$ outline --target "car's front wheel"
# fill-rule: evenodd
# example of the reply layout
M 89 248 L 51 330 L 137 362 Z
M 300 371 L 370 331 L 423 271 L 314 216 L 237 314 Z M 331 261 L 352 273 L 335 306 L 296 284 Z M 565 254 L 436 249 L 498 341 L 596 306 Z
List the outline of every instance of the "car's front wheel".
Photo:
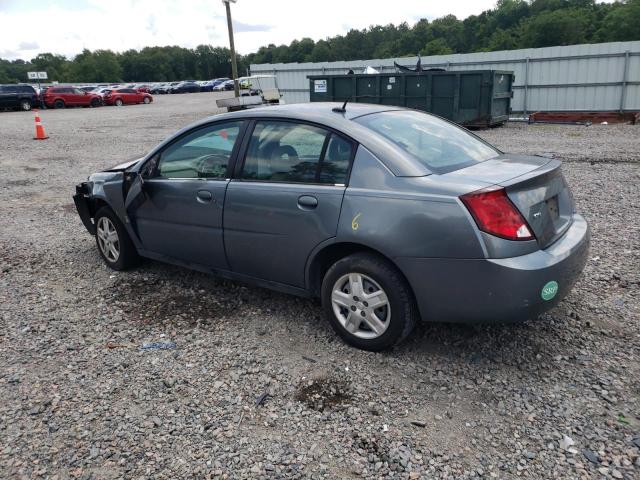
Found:
M 54 102 L 54 108 L 56 109 L 60 109 L 65 108 L 65 103 L 63 100 L 59 99 Z
M 331 325 L 341 338 L 351 345 L 365 350 L 379 351 L 389 348 L 405 339 L 414 327 L 418 316 L 416 304 L 408 283 L 395 266 L 380 256 L 367 253 L 357 253 L 337 261 L 327 272 L 323 280 L 321 292 L 323 309 Z
M 32 105 L 31 101 L 27 100 L 23 100 L 20 102 L 20 106 L 21 110 L 25 111 L 29 111 L 32 109 Z
M 119 107 L 123 105 L 123 103 L 122 99 L 116 99 L 114 103 L 114 104 L 116 104 L 114 105 Z
M 144 97 L 143 102 L 145 104 L 149 104 L 151 101 L 152 100 L 148 97 Z
M 111 268 L 115 270 L 125 270 L 139 264 L 139 257 L 136 249 L 125 228 L 115 214 L 110 208 L 105 206 L 99 209 L 94 218 L 96 227 L 96 232 L 95 236 L 99 252 L 106 264 Z

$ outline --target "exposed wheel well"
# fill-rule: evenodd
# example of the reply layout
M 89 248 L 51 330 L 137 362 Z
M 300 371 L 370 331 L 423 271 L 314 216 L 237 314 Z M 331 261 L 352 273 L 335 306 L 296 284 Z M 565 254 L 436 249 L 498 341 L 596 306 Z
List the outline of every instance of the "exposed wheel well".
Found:
M 309 285 L 311 294 L 315 296 L 320 296 L 322 281 L 328 269 L 337 261 L 354 253 L 365 252 L 371 253 L 385 259 L 397 268 L 400 274 L 406 279 L 403 273 L 397 266 L 393 260 L 375 249 L 360 244 L 346 242 L 329 245 L 316 254 L 309 268 Z M 407 282 L 413 294 L 412 286 Z
M 105 201 L 99 198 L 95 199 L 94 200 L 93 198 L 91 215 L 93 219 L 94 218 L 97 211 L 101 208 L 105 206 L 109 207 L 109 204 Z

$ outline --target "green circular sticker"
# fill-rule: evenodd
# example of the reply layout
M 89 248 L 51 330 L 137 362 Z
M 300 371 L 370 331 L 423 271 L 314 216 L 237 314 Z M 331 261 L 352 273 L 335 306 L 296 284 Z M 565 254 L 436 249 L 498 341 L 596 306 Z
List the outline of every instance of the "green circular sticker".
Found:
M 548 301 L 552 299 L 556 296 L 558 289 L 558 283 L 555 281 L 551 281 L 546 284 L 543 287 L 541 292 L 541 296 L 543 300 Z

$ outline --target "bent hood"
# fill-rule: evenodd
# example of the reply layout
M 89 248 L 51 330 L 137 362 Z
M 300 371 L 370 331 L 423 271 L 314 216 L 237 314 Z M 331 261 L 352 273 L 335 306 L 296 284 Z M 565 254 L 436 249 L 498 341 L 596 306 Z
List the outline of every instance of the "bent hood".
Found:
M 123 163 L 119 164 L 107 169 L 103 170 L 103 172 L 120 172 L 125 170 L 133 166 L 142 160 L 145 157 L 142 157 L 127 161 Z

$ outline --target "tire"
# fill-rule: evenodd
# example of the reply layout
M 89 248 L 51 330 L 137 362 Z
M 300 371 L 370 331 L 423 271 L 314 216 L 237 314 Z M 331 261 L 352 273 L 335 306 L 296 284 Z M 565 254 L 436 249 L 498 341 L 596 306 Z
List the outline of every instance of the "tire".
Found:
M 32 108 L 32 104 L 30 100 L 21 100 L 20 103 L 20 109 L 23 111 L 30 111 Z
M 152 100 L 148 97 L 144 97 L 143 102 L 145 104 L 149 104 L 151 101 Z
M 99 209 L 94 218 L 96 227 L 96 231 L 95 238 L 99 253 L 108 267 L 119 271 L 128 269 L 137 265 L 140 260 L 137 251 L 126 230 L 121 222 L 110 208 L 105 206 Z M 109 244 L 113 246 L 113 249 L 109 248 Z
M 123 103 L 122 99 L 119 98 L 114 101 L 114 105 L 119 107 L 123 105 Z
M 54 108 L 56 109 L 60 109 L 65 108 L 65 103 L 63 100 L 59 99 L 56 99 L 54 103 Z
M 380 256 L 368 253 L 357 253 L 339 260 L 329 268 L 324 277 L 321 290 L 322 307 L 329 322 L 338 335 L 347 343 L 357 348 L 370 351 L 380 351 L 388 349 L 404 340 L 414 328 L 418 317 L 417 307 L 411 290 L 406 280 L 395 266 Z M 372 303 L 376 300 L 387 300 L 383 307 L 373 310 Z M 350 285 L 359 285 L 351 280 L 359 277 L 362 291 L 359 295 L 357 289 Z M 375 331 L 370 325 L 375 325 L 380 331 Z M 347 324 L 351 331 L 346 328 Z
M 100 106 L 100 102 L 97 98 L 93 98 L 95 99 L 92 99 L 90 105 L 92 108 L 96 108 Z

